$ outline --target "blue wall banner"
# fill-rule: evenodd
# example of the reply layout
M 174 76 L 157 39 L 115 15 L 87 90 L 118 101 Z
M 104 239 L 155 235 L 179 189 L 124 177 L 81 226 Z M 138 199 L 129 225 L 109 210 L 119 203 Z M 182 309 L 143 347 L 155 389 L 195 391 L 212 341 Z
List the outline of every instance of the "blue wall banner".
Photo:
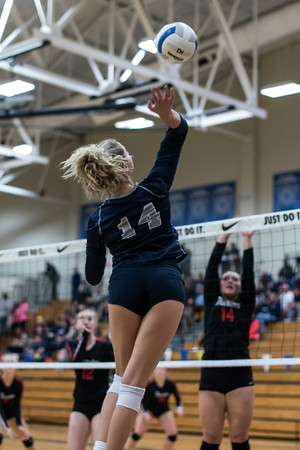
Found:
M 292 171 L 283 173 L 275 174 L 273 178 L 273 211 L 282 211 L 287 210 L 296 209 L 300 208 L 300 171 Z
M 101 204 L 101 202 L 97 203 L 93 203 L 87 204 L 81 206 L 80 223 L 80 230 L 79 239 L 85 239 L 86 237 L 86 231 L 89 217 L 93 211 L 95 211 Z
M 172 191 L 170 194 L 171 212 L 172 223 L 176 226 L 218 220 L 229 219 L 235 215 L 235 207 L 236 187 L 235 182 L 228 182 L 224 183 L 202 186 L 181 190 Z

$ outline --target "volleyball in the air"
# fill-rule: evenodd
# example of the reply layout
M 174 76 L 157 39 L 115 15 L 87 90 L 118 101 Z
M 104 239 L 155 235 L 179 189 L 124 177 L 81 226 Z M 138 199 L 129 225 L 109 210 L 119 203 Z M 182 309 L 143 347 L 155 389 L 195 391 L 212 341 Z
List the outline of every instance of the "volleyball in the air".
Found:
M 171 63 L 184 63 L 190 59 L 195 54 L 197 47 L 197 36 L 193 29 L 185 23 L 179 22 L 176 22 L 165 25 L 159 32 L 155 40 L 158 52 L 164 59 Z

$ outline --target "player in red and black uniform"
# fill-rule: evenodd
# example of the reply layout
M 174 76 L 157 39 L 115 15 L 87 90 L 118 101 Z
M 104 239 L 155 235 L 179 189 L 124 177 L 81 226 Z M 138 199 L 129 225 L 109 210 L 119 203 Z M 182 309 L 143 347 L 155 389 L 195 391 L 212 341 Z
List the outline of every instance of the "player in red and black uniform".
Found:
M 109 370 L 103 369 L 99 370 L 86 368 L 88 369 L 76 369 L 76 382 L 73 394 L 74 399 L 74 403 L 69 422 L 68 435 L 68 448 L 74 450 L 84 450 L 91 432 L 93 436 L 98 425 L 102 404 L 109 386 Z M 97 325 L 96 320 L 96 316 L 94 310 L 85 309 L 77 314 L 76 327 L 80 334 L 80 340 L 71 342 L 66 345 L 70 361 L 79 362 L 88 362 L 97 361 L 108 362 L 114 360 L 112 347 L 111 343 L 102 341 L 96 338 L 94 332 Z
M 163 449 L 166 450 L 172 450 L 177 439 L 177 428 L 175 419 L 173 413 L 169 407 L 169 399 L 172 394 L 175 398 L 177 407 L 176 411 L 178 415 L 183 415 L 183 407 L 180 395 L 175 382 L 166 377 L 166 369 L 164 368 L 157 367 L 154 372 L 154 379 L 149 381 L 146 387 L 145 394 L 142 403 L 142 411 L 137 418 L 133 433 L 127 441 L 125 446 L 125 450 L 130 450 L 134 448 L 137 442 L 144 434 L 152 422 L 153 418 L 157 418 L 160 422 L 166 434 L 166 440 Z
M 21 440 L 24 446 L 29 449 L 33 450 L 35 449 L 34 442 L 29 429 L 25 421 L 22 416 L 21 409 L 21 401 L 23 390 L 23 384 L 22 380 L 15 376 L 15 369 L 11 368 L 2 369 L 2 374 L 0 378 L 0 406 L 1 426 L 10 438 Z M 6 363 L 14 362 L 12 363 L 18 362 L 18 355 L 14 354 L 4 354 L 1 360 Z M 1 446 L 3 437 L 0 433 L 0 444 Z
M 252 236 L 254 232 L 243 232 L 244 240 L 243 269 L 242 277 L 236 272 L 225 272 L 219 280 L 218 269 L 229 237 L 229 233 L 219 237 L 211 255 L 205 275 L 204 292 L 205 321 L 204 346 L 203 360 L 249 359 L 249 329 L 255 304 L 255 286 L 254 282 Z M 252 418 L 254 398 L 254 390 L 251 367 L 238 367 L 230 368 L 202 368 L 200 384 L 199 401 L 199 409 L 203 430 L 203 439 L 201 450 L 218 450 L 221 443 L 225 416 L 227 411 L 229 424 L 229 434 L 233 450 L 249 450 L 248 434 Z

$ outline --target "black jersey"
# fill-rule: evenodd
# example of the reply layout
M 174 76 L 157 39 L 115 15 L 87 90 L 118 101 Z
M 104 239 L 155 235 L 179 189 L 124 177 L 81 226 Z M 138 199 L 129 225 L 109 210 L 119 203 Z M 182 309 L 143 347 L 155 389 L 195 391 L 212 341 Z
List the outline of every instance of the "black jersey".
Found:
M 23 383 L 18 377 L 14 377 L 12 382 L 10 386 L 6 386 L 4 382 L 2 377 L 0 377 L 0 414 L 2 419 L 6 426 L 7 426 L 6 420 L 13 418 L 16 418 L 17 424 L 21 426 L 21 400 L 23 389 Z
M 73 394 L 75 401 L 79 403 L 97 403 L 103 399 L 103 392 L 106 392 L 109 386 L 109 369 L 75 369 L 76 379 L 75 388 Z M 109 362 L 114 361 L 113 349 L 111 343 L 102 341 L 97 339 L 94 345 L 90 350 L 86 350 L 87 334 L 86 333 L 81 341 L 72 341 L 66 344 L 70 359 L 70 361 L 83 362 Z
M 158 385 L 155 380 L 148 381 L 145 391 L 144 397 L 142 403 L 144 410 L 155 411 L 162 409 L 165 410 L 169 410 L 169 399 L 171 395 L 175 396 L 177 406 L 181 406 L 181 398 L 176 385 L 173 381 L 167 378 L 162 386 Z
M 220 291 L 220 282 L 218 273 L 218 269 L 226 244 L 219 243 L 217 242 L 211 255 L 205 275 L 204 286 L 205 331 L 203 343 L 204 345 L 204 352 L 203 359 L 209 360 L 226 359 L 245 359 L 249 358 L 249 330 L 251 319 L 255 304 L 255 289 L 253 267 L 253 249 L 251 248 L 244 251 L 243 260 L 243 271 L 241 281 L 241 292 L 235 301 L 230 301 L 222 298 Z
M 188 129 L 186 121 L 182 118 L 181 123 L 177 128 L 167 130 L 166 135 L 160 146 L 155 164 L 148 176 L 140 183 L 130 193 L 106 200 L 89 218 L 87 233 L 86 279 L 92 284 L 96 284 L 102 279 L 105 263 L 105 252 L 107 246 L 113 257 L 113 267 L 125 261 L 137 264 L 158 261 L 165 259 L 175 259 L 179 261 L 185 257 L 185 252 L 178 240 L 176 232 L 170 221 L 170 212 L 169 191 L 173 181 L 178 163 L 180 154 Z

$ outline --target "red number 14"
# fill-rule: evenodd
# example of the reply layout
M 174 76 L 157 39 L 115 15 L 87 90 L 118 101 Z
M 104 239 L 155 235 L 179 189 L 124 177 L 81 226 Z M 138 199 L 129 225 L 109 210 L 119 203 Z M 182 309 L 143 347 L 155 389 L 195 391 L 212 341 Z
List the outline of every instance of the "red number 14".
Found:
M 230 308 L 226 314 L 226 309 L 227 308 L 223 307 L 221 309 L 222 318 L 222 322 L 226 322 L 224 321 L 229 320 L 230 322 L 234 322 L 234 312 L 233 308 Z

